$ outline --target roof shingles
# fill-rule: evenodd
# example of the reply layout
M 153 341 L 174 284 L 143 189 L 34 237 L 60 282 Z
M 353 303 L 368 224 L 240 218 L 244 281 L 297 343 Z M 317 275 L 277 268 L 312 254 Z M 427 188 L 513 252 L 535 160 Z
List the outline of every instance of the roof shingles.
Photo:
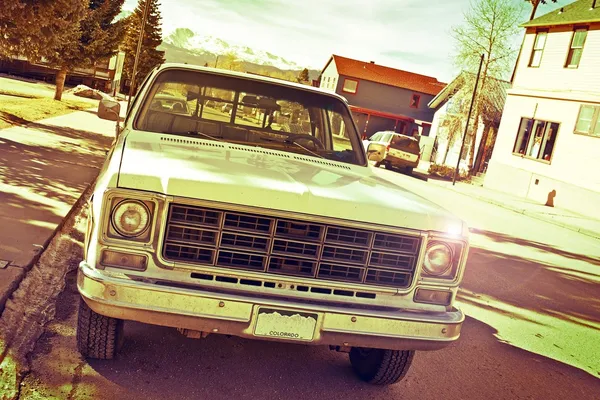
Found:
M 360 61 L 335 55 L 332 55 L 339 74 L 353 78 L 366 80 L 406 89 L 436 96 L 445 86 L 444 83 L 438 81 L 436 78 L 405 71 L 379 65 L 373 63 Z
M 586 23 L 596 22 L 600 22 L 600 0 L 595 2 L 595 7 L 591 7 L 594 5 L 594 0 L 578 0 L 561 8 L 548 13 L 525 23 L 520 26 L 525 27 L 534 27 L 547 26 L 566 25 Z

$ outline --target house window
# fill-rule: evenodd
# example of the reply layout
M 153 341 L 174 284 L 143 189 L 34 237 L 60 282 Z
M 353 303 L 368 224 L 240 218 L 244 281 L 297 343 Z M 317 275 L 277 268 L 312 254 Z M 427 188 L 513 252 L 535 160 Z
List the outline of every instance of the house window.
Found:
M 358 81 L 350 79 L 346 79 L 344 80 L 343 91 L 345 92 L 352 93 L 356 93 L 357 91 Z
M 574 31 L 572 39 L 571 44 L 567 58 L 566 67 L 573 68 L 577 68 L 579 65 L 587 35 L 587 28 L 579 28 Z
M 513 153 L 526 157 L 541 160 L 550 161 L 553 151 L 559 126 L 558 123 L 537 120 L 526 118 L 522 118 L 513 150 Z
M 575 129 L 575 133 L 583 134 L 598 137 L 600 137 L 600 106 L 582 105 L 579 114 L 577 122 Z
M 410 108 L 419 108 L 420 99 L 420 95 L 416 94 L 413 94 L 411 98 L 410 104 Z
M 537 33 L 534 44 L 530 60 L 529 67 L 540 67 L 543 51 L 546 43 L 547 37 L 547 31 L 541 31 Z

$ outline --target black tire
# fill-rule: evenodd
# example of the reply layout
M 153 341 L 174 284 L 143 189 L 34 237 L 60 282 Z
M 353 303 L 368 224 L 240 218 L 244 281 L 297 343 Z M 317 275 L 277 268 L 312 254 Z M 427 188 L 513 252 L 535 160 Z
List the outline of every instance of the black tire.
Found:
M 381 162 L 376 162 L 374 165 L 375 168 L 380 168 L 382 164 Z
M 90 309 L 83 299 L 80 299 L 77 330 L 77 343 L 79 352 L 86 358 L 99 359 L 113 359 L 123 345 L 124 335 L 123 325 L 125 321 L 100 315 Z
M 405 169 L 405 173 L 408 175 L 412 175 L 413 171 L 413 167 L 406 167 Z
M 350 361 L 354 371 L 360 379 L 374 385 L 390 385 L 398 382 L 404 378 L 411 365 L 415 352 L 412 350 L 392 350 L 374 349 L 352 348 L 349 355 Z

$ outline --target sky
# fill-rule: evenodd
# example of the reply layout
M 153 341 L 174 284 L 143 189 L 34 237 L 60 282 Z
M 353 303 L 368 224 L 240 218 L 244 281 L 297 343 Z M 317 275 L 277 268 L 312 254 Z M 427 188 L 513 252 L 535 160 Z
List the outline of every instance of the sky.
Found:
M 232 44 L 245 45 L 258 50 L 265 50 L 306 67 L 319 70 L 323 68 L 332 54 L 348 57 L 432 76 L 447 83 L 458 72 L 452 63 L 453 42 L 450 36 L 451 27 L 463 23 L 463 12 L 468 9 L 470 0 L 435 0 L 431 1 L 415 0 L 160 0 L 163 20 L 163 36 L 167 35 L 177 28 L 188 28 L 197 33 L 218 37 Z M 574 0 L 558 0 L 557 4 L 540 5 L 537 17 Z M 527 19 L 531 9 L 521 0 L 511 0 L 524 5 L 523 22 Z M 126 0 L 124 9 L 131 10 L 137 5 L 138 0 Z

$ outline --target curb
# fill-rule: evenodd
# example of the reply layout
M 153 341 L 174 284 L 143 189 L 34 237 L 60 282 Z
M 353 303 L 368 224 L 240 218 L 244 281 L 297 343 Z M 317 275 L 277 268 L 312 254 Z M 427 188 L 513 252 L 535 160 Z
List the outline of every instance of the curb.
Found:
M 19 288 L 20 284 L 30 270 L 38 261 L 50 243 L 54 238 L 62 229 L 66 223 L 80 207 L 84 200 L 85 196 L 90 189 L 96 182 L 98 176 L 96 176 L 85 188 L 81 193 L 79 197 L 67 213 L 58 224 L 43 244 L 41 248 L 25 266 L 13 266 L 22 269 L 25 273 L 20 274 L 18 278 L 14 280 L 0 302 L 0 316 L 2 315 L 7 301 L 11 298 L 12 294 Z
M 450 187 L 450 190 L 463 195 L 475 198 L 481 201 L 489 203 L 497 206 L 529 217 L 535 219 L 567 229 L 596 239 L 600 239 L 600 232 L 593 231 L 585 228 L 581 228 L 552 219 L 553 218 L 542 217 L 535 213 L 530 212 L 524 209 L 509 206 L 504 203 L 492 200 L 488 198 L 476 195 L 477 194 L 468 194 Z

